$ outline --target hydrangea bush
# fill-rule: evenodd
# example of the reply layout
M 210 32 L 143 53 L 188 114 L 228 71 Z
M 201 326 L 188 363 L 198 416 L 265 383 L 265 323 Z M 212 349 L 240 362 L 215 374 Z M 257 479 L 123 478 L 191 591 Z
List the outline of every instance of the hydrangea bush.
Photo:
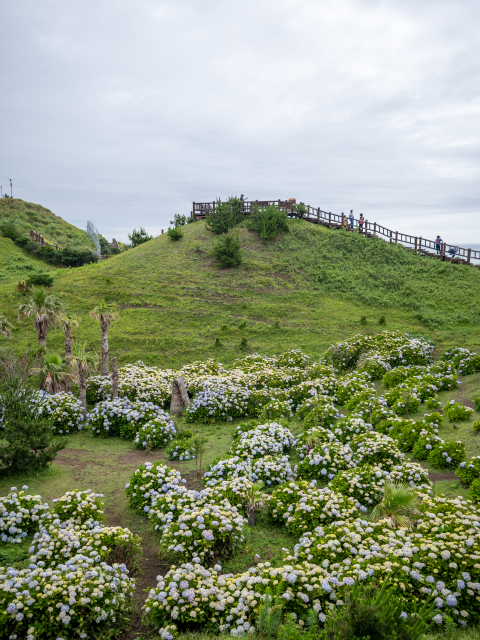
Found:
M 133 439 L 141 426 L 158 417 L 165 422 L 170 422 L 169 415 L 157 405 L 150 402 L 133 402 L 125 398 L 119 398 L 112 401 L 105 401 L 98 403 L 95 407 L 88 415 L 88 422 L 95 437 L 121 437 L 127 439 Z
M 173 421 L 169 418 L 168 414 L 157 417 L 149 421 L 141 427 L 135 436 L 134 442 L 134 446 L 139 449 L 155 449 L 164 448 L 176 435 L 176 429 Z
M 35 413 L 48 415 L 52 422 L 52 430 L 54 434 L 63 435 L 77 432 L 81 430 L 84 424 L 84 417 L 81 403 L 72 393 L 60 392 L 54 395 L 49 394 L 44 391 L 38 391 L 32 396 L 32 400 L 35 404 Z

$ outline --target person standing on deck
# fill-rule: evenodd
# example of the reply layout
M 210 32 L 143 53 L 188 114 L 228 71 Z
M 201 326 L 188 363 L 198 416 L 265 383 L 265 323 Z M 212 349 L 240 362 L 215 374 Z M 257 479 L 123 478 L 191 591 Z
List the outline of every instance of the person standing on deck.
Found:
M 342 228 L 346 229 L 347 227 L 347 218 L 343 211 L 342 213 Z
M 354 225 L 354 219 L 353 210 L 350 210 L 349 219 L 349 226 L 353 231 Z
M 363 233 L 364 218 L 363 213 L 360 214 L 359 223 L 359 233 Z
M 441 250 L 441 245 L 443 241 L 442 240 L 438 234 L 437 237 L 435 241 L 435 245 L 437 254 L 440 254 Z

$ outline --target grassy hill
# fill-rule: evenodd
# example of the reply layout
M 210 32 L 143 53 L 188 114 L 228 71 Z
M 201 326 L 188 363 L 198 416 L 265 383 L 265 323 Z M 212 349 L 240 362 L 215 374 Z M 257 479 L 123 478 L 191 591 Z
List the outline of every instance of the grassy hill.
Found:
M 352 233 L 315 226 L 300 220 L 290 220 L 290 233 L 267 245 L 261 243 L 256 234 L 240 228 L 244 262 L 238 269 L 219 270 L 208 254 L 214 238 L 201 221 L 185 227 L 185 238 L 173 243 L 166 234 L 103 262 L 74 269 L 56 271 L 54 290 L 82 320 L 76 333 L 96 350 L 100 349 L 99 325 L 89 317 L 89 310 L 102 298 L 119 306 L 121 319 L 113 323 L 109 334 L 111 349 L 122 363 L 140 360 L 160 366 L 180 366 L 189 361 L 214 357 L 227 364 L 241 355 L 241 338 L 247 338 L 247 350 L 271 354 L 298 347 L 314 358 L 332 343 L 356 333 L 398 329 L 432 338 L 439 349 L 454 345 L 478 349 L 480 270 L 473 267 L 444 263 L 415 254 L 401 246 L 389 245 L 382 240 L 365 238 Z M 0 283 L 0 307 L 12 322 L 22 298 L 6 280 Z M 30 321 L 16 328 L 11 344 L 22 349 L 29 345 L 36 346 L 36 336 Z M 62 332 L 58 329 L 48 334 L 49 350 L 62 351 Z M 386 325 L 379 325 L 380 316 L 385 316 Z M 7 345 L 7 339 L 0 337 L 0 345 Z
M 32 229 L 44 236 L 47 241 L 62 248 L 69 246 L 79 249 L 91 250 L 93 246 L 85 231 L 79 229 L 40 205 L 26 202 L 19 199 L 1 198 L 0 203 L 0 226 L 9 223 L 14 224 L 22 235 L 29 237 L 30 230 Z
M 0 237 L 0 282 L 9 283 L 24 280 L 31 274 L 35 272 L 45 272 L 53 269 L 54 267 L 37 258 L 30 256 L 23 250 L 15 245 L 13 241 L 7 238 Z

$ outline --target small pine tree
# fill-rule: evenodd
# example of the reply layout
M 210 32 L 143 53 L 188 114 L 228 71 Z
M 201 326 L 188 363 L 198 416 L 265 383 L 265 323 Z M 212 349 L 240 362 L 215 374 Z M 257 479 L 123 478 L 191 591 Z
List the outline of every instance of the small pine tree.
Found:
M 2 390 L 2 402 L 4 406 L 4 421 L 5 427 L 2 433 L 2 442 L 0 446 L 0 476 L 5 476 L 15 473 L 33 472 L 47 467 L 55 458 L 58 452 L 66 446 L 67 440 L 52 436 L 52 424 L 49 419 L 34 415 L 32 410 L 35 405 L 32 400 L 32 392 L 16 385 Z

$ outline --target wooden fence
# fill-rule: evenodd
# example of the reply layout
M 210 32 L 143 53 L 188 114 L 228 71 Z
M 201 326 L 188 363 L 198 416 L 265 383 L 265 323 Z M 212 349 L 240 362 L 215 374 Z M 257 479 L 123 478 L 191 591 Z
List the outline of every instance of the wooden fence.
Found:
M 348 218 L 347 230 L 357 230 L 368 237 L 379 236 L 385 238 L 389 243 L 402 244 L 422 254 L 457 263 L 470 264 L 475 260 L 480 261 L 480 250 L 465 248 L 443 242 L 437 245 L 436 241 L 391 230 L 375 222 L 364 221 L 363 226 L 359 225 L 359 220 L 355 218 L 351 227 Z M 305 213 L 295 212 L 295 202 L 291 200 L 279 200 L 264 201 L 245 201 L 243 207 L 244 215 L 249 215 L 252 208 L 273 205 L 282 210 L 286 210 L 289 216 L 301 218 L 309 222 L 339 229 L 343 226 L 342 214 L 337 214 L 299 203 L 305 208 Z M 204 218 L 209 215 L 215 215 L 215 202 L 193 202 L 191 216 L 195 220 Z

